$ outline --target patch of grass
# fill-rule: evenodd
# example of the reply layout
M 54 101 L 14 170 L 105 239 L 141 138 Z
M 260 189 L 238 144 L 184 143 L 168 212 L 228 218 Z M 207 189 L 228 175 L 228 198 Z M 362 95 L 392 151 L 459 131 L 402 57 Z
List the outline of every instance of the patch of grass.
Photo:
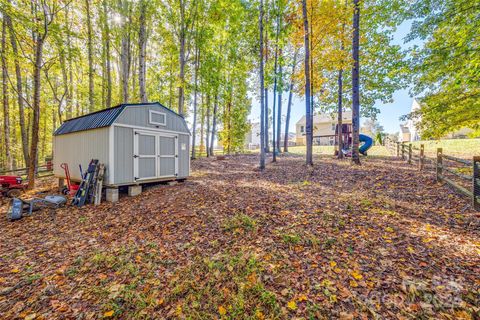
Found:
M 361 199 L 360 204 L 363 207 L 369 207 L 373 205 L 373 202 L 371 200 L 367 199 Z
M 324 249 L 330 249 L 337 243 L 337 239 L 335 238 L 329 238 L 325 239 L 325 240 L 323 245 Z
M 387 216 L 398 216 L 398 213 L 392 210 L 382 209 L 380 208 L 376 208 L 371 211 L 380 215 Z
M 302 239 L 301 236 L 295 233 L 284 233 L 286 234 L 281 234 L 281 237 L 284 243 L 291 245 L 296 245 L 300 243 Z
M 70 278 L 73 278 L 78 274 L 79 270 L 77 267 L 73 266 L 68 268 L 67 268 L 65 272 L 65 275 Z
M 228 219 L 224 222 L 222 226 L 225 231 L 229 231 L 240 232 L 238 231 L 248 232 L 255 231 L 257 227 L 257 221 L 249 216 L 244 214 L 237 214 L 232 217 Z
M 430 157 L 436 157 L 437 148 L 443 148 L 443 154 L 448 155 L 455 156 L 467 159 L 471 159 L 473 156 L 478 155 L 480 148 L 480 139 L 444 139 L 442 140 L 418 141 L 412 143 L 412 145 L 419 147 L 422 144 L 424 144 L 425 154 Z
M 262 281 L 264 270 L 262 263 L 254 256 L 242 252 L 236 255 L 226 254 L 204 258 L 196 257 L 189 267 L 179 270 L 170 285 L 173 289 L 166 299 L 167 303 L 176 308 L 176 314 L 177 318 L 196 319 L 208 319 L 224 317 L 230 319 L 255 319 L 260 315 L 266 319 L 279 318 L 281 313 L 276 295 L 267 289 Z
M 31 274 L 25 277 L 25 281 L 29 284 L 31 284 L 36 281 L 42 278 L 43 276 L 43 275 L 35 273 L 33 274 Z

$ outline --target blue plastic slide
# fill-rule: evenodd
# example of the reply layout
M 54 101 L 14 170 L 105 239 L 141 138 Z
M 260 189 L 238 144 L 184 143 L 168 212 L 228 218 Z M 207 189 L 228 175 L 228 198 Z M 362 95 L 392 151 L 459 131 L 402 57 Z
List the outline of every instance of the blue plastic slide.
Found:
M 359 149 L 359 152 L 363 155 L 367 156 L 367 150 L 369 150 L 373 144 L 373 139 L 370 137 L 366 135 L 360 134 L 359 137 L 359 141 L 364 143 L 363 144 Z

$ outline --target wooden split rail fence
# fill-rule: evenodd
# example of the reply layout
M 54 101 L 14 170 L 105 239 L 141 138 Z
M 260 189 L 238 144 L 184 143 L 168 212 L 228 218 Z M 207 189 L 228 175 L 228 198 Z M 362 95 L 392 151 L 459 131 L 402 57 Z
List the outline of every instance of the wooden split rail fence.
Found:
M 45 177 L 53 175 L 53 164 L 51 160 L 48 160 L 46 163 L 36 166 L 36 176 L 43 177 Z M 11 175 L 26 176 L 28 172 L 28 167 L 24 167 L 26 168 L 17 168 L 10 170 L 2 170 L 0 171 L 0 175 Z
M 385 139 L 385 145 L 390 151 L 393 154 L 410 164 L 417 163 L 419 170 L 431 169 L 435 171 L 437 181 L 446 183 L 458 192 L 472 199 L 472 206 L 475 210 L 480 211 L 480 156 L 474 156 L 472 160 L 461 159 L 453 156 L 445 155 L 442 148 L 437 148 L 437 154 L 436 159 L 426 157 L 425 152 L 425 148 L 422 143 L 419 147 L 415 146 L 410 143 L 396 142 L 389 139 Z

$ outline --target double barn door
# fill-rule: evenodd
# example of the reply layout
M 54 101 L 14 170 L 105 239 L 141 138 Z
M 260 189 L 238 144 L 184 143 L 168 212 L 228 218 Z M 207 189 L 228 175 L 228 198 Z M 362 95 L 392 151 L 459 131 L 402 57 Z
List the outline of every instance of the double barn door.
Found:
M 135 180 L 144 180 L 160 178 L 176 177 L 178 174 L 178 136 L 173 134 L 154 133 L 143 131 L 134 131 L 134 174 Z

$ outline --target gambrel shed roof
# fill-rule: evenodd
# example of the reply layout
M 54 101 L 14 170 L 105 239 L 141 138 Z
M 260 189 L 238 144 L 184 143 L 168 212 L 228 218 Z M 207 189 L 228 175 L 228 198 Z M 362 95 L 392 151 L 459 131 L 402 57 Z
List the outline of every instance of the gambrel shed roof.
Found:
M 174 114 L 184 119 L 181 115 L 169 109 L 158 102 L 152 103 L 123 104 L 121 104 L 113 107 L 101 110 L 66 120 L 54 133 L 55 136 L 76 132 L 89 130 L 111 126 L 126 107 L 157 105 Z

